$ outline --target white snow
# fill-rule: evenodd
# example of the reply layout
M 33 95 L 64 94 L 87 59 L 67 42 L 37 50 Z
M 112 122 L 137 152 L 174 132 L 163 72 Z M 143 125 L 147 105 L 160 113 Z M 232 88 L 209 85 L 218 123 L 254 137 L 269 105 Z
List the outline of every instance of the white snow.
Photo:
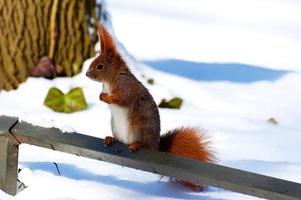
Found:
M 1 190 L 0 191 L 0 200 L 12 200 L 15 199 L 11 196 L 5 193 Z
M 112 15 L 115 32 L 118 38 L 135 57 L 142 59 L 173 58 L 178 58 L 188 60 L 207 62 L 232 62 L 245 63 L 273 68 L 301 69 L 301 60 L 299 54 L 301 50 L 301 38 L 300 34 L 301 28 L 301 2 L 297 0 L 229 0 L 225 1 L 221 0 L 172 0 L 174 1 L 132 0 L 123 1 L 115 0 L 110 0 L 108 8 Z
M 299 53 L 301 49 L 300 2 L 279 0 L 244 1 L 234 0 L 227 1 L 217 0 L 210 1 L 182 0 L 167 1 L 133 0 L 122 1 L 110 0 L 107 5 L 112 15 L 114 31 L 117 37 L 131 53 L 137 59 L 152 59 L 173 58 L 201 62 L 228 62 L 254 64 L 272 70 L 278 69 L 291 70 L 275 80 L 266 80 L 244 83 L 232 81 L 198 81 L 159 71 L 134 60 L 123 51 L 123 54 L 140 80 L 147 86 L 157 103 L 163 98 L 179 96 L 184 99 L 184 106 L 179 110 L 160 109 L 162 129 L 162 133 L 172 128 L 180 126 L 198 126 L 208 131 L 214 148 L 217 153 L 220 164 L 276 177 L 301 183 L 301 73 L 301 63 Z M 13 198 L 0 191 L 0 200 L 33 200 L 128 199 L 257 199 L 257 198 L 214 188 L 202 193 L 194 193 L 167 182 L 167 178 L 162 179 L 157 175 L 103 162 L 92 160 L 28 145 L 21 145 L 19 159 L 20 179 L 27 187 Z M 16 116 L 23 120 L 46 127 L 57 127 L 67 132 L 77 132 L 102 138 L 111 134 L 110 119 L 110 111 L 107 105 L 99 101 L 99 95 L 102 89 L 102 84 L 89 80 L 84 74 L 93 58 L 86 60 L 82 74 L 72 78 L 58 78 L 52 81 L 41 78 L 29 78 L 18 90 L 8 92 L 0 91 L 0 114 Z M 64 93 L 77 86 L 83 89 L 90 109 L 72 114 L 55 113 L 42 104 L 50 87 L 59 87 Z M 266 122 L 271 117 L 275 118 L 280 124 L 274 125 Z M 154 85 L 148 85 L 143 75 L 156 81 Z M 58 175 L 54 162 L 58 165 L 61 175 Z M 124 49 L 120 43 L 119 48 Z

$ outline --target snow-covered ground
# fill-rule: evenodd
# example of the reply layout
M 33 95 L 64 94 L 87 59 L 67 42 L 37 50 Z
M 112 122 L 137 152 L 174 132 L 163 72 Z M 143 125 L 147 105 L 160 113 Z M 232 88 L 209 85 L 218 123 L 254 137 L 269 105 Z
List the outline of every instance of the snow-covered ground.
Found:
M 301 61 L 299 52 L 301 51 L 301 2 L 297 0 L 229 0 L 225 1 L 221 0 L 174 0 L 170 1 L 150 0 L 128 0 L 124 1 L 116 0 L 109 0 L 109 10 L 113 16 L 113 23 L 116 34 L 119 39 L 135 57 L 142 59 L 174 58 L 192 61 L 211 62 L 228 62 L 243 63 L 280 69 L 301 70 Z
M 227 1 L 217 0 L 210 1 L 180 0 L 169 1 L 131 0 L 124 1 L 110 0 L 108 4 L 116 36 L 135 58 L 158 64 L 163 59 L 175 68 L 166 70 L 165 66 L 159 66 L 154 69 L 140 62 L 136 62 L 127 57 L 132 68 L 143 83 L 147 86 L 157 102 L 164 98 L 179 96 L 184 99 L 184 106 L 179 110 L 160 109 L 162 125 L 162 133 L 172 128 L 183 125 L 199 126 L 207 130 L 218 156 L 220 164 L 289 180 L 301 183 L 301 62 L 299 54 L 301 49 L 300 2 L 279 0 L 244 1 L 234 0 Z M 214 188 L 202 193 L 195 193 L 173 185 L 156 175 L 120 166 L 65 154 L 27 145 L 21 145 L 19 158 L 21 171 L 18 178 L 28 187 L 13 197 L 9 197 L 0 190 L 0 200 L 36 200 L 135 199 L 257 199 L 252 197 Z M 30 78 L 15 91 L 0 93 L 0 114 L 16 116 L 33 123 L 48 127 L 53 126 L 66 130 L 73 130 L 85 134 L 102 137 L 110 134 L 110 115 L 108 107 L 98 100 L 102 85 L 87 79 L 84 73 L 92 59 L 88 59 L 85 63 L 83 73 L 73 78 L 58 78 L 52 81 L 41 78 Z M 73 87 L 82 86 L 89 106 L 88 110 L 71 114 L 55 113 L 42 105 L 49 88 L 55 86 L 66 92 Z M 200 74 L 202 78 L 197 79 L 190 74 L 179 76 L 180 64 L 192 62 L 196 74 Z M 244 63 L 242 70 L 237 72 L 238 67 L 224 63 Z M 155 85 L 148 85 L 145 78 L 154 78 Z M 266 121 L 272 117 L 280 124 L 274 125 Z M 58 164 L 62 176 L 57 171 L 54 162 Z M 226 73 L 216 75 L 219 68 Z M 161 67 L 172 74 L 157 70 Z M 219 65 L 211 65 L 207 62 L 222 63 Z M 270 74 L 279 74 L 271 78 Z

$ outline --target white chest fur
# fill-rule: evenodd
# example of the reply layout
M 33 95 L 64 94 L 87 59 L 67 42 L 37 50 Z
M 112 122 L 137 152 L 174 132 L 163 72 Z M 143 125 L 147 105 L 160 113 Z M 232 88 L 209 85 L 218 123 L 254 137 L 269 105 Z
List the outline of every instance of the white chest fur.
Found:
M 128 108 L 125 108 L 115 104 L 109 104 L 110 112 L 111 110 L 112 119 L 112 123 L 111 123 L 113 135 L 115 137 L 120 141 L 126 144 L 130 144 L 130 143 L 134 142 L 133 134 L 130 133 L 129 127 Z M 106 93 L 110 95 L 111 93 L 108 83 L 104 83 L 102 93 Z
M 109 84 L 106 82 L 104 82 L 103 85 L 102 93 L 107 94 L 111 94 L 110 87 L 109 89 Z

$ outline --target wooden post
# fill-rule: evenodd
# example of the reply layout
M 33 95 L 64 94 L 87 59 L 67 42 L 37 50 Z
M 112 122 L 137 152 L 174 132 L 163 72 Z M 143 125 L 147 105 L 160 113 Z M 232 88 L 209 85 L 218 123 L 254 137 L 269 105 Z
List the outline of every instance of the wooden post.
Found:
M 18 145 L 14 145 L 10 143 L 8 137 L 5 137 L 1 136 L 0 139 L 0 188 L 9 194 L 14 195 L 16 194 L 17 179 L 18 161 Z
M 7 193 L 13 195 L 15 195 L 17 190 L 17 180 L 18 160 L 18 144 L 16 141 L 9 133 L 10 128 L 17 122 L 17 118 L 9 118 L 0 116 L 0 171 L 0 189 L 1 189 Z

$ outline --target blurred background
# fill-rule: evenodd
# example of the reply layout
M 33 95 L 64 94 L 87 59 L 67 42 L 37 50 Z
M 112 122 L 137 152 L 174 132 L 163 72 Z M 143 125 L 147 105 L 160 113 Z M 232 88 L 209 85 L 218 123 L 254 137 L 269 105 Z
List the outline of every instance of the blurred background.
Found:
M 102 138 L 111 134 L 110 119 L 110 112 L 106 104 L 98 100 L 103 84 L 89 80 L 84 74 L 92 61 L 100 52 L 97 30 L 98 22 L 102 23 L 113 36 L 119 51 L 135 75 L 149 90 L 159 107 L 161 119 L 162 134 L 172 128 L 183 126 L 196 126 L 204 129 L 211 138 L 212 146 L 217 154 L 219 164 L 301 183 L 301 58 L 301 2 L 297 0 L 168 0 L 164 1 L 154 0 L 85 0 L 42 0 L 24 0 L 20 1 L 0 0 L 0 111 L 0 115 L 15 116 L 34 125 L 58 128 L 65 132 L 77 132 Z M 210 187 L 205 193 L 193 193 L 182 188 L 175 188 L 168 183 L 166 178 L 161 179 L 156 175 L 106 163 L 80 158 L 27 145 L 21 145 L 20 152 L 19 180 L 25 185 L 14 198 L 0 193 L 0 199 L 87 199 L 87 193 L 90 199 L 119 199 L 122 194 L 122 199 L 257 199 L 257 198 Z M 57 174 L 54 162 L 59 166 L 62 175 Z
M 296 70 L 300 69 L 300 61 L 299 57 L 300 47 L 300 22 L 301 18 L 300 7 L 300 2 L 295 0 L 278 0 L 274 1 L 270 0 L 256 1 L 243 0 L 245 1 L 233 0 L 224 1 L 218 0 L 209 1 L 203 0 L 194 0 L 155 1 L 148 0 L 140 1 L 136 0 L 122 1 L 111 0 L 108 4 L 108 8 L 113 18 L 112 22 L 118 38 L 136 58 L 143 60 L 162 59 L 168 59 L 172 58 L 197 62 L 232 63 L 242 63 L 276 69 Z

